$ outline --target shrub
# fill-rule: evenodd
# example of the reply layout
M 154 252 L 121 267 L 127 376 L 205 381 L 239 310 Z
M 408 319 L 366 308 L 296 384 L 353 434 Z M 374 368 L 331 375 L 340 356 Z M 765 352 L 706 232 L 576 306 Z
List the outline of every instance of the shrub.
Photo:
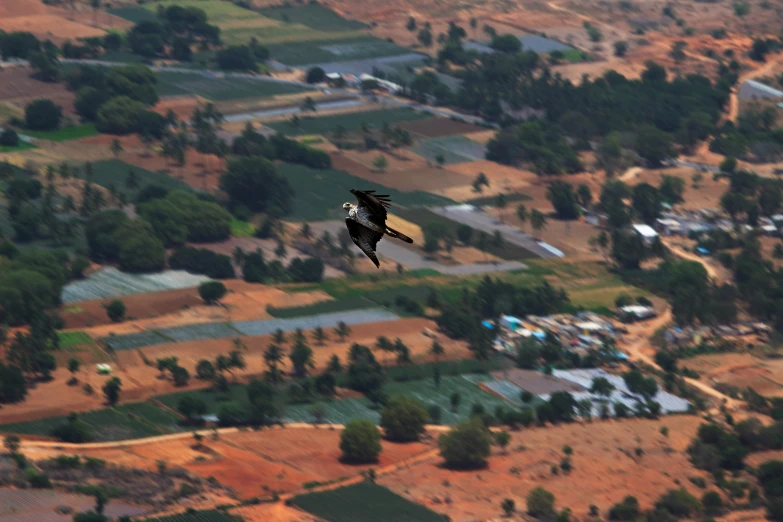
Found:
M 124 319 L 126 311 L 126 306 L 122 300 L 116 299 L 103 306 L 109 319 L 113 322 L 120 322 Z
M 39 131 L 55 130 L 59 128 L 62 117 L 62 109 L 50 100 L 46 99 L 41 99 L 30 103 L 26 106 L 25 113 L 25 124 L 28 129 Z
M 638 500 L 634 497 L 629 495 L 624 498 L 622 502 L 616 504 L 610 509 L 608 514 L 609 520 L 626 521 L 630 521 L 635 520 L 639 517 L 640 513 Z
M 20 140 L 18 134 L 12 129 L 7 129 L 0 134 L 0 146 L 15 147 L 19 145 Z
M 714 515 L 719 513 L 723 506 L 722 498 L 717 492 L 713 491 L 708 491 L 703 494 L 702 499 L 702 504 L 706 513 L 710 515 Z
M 203 282 L 198 288 L 199 294 L 206 304 L 214 304 L 220 301 L 226 294 L 227 290 L 224 284 L 218 281 Z
M 486 463 L 486 459 L 489 455 L 492 438 L 484 423 L 477 419 L 473 420 L 461 423 L 454 426 L 451 431 L 440 436 L 438 443 L 441 454 L 449 467 L 462 469 L 482 468 Z
M 346 462 L 359 464 L 376 462 L 381 451 L 381 435 L 379 430 L 371 421 L 364 419 L 350 421 L 343 430 L 340 437 L 340 448 L 342 452 L 342 459 Z
M 555 506 L 554 508 L 555 499 L 554 495 L 550 492 L 540 487 L 536 487 L 528 493 L 526 500 L 528 514 L 536 518 L 543 519 L 552 518 L 555 514 Z

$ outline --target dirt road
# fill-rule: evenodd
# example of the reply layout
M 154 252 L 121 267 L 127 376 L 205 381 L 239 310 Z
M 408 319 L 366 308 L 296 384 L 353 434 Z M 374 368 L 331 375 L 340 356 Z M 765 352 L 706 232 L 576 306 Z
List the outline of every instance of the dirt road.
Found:
M 729 121 L 736 122 L 739 114 L 739 105 L 738 90 L 744 82 L 758 77 L 767 75 L 770 71 L 780 65 L 783 60 L 783 55 L 781 55 L 776 57 L 776 58 L 765 63 L 760 67 L 744 74 L 739 77 L 736 87 L 732 90 L 730 95 L 728 113 L 727 117 Z
M 703 265 L 709 276 L 716 284 L 723 284 L 728 283 L 731 277 L 729 273 L 720 267 L 716 267 L 713 263 L 710 262 L 711 259 L 701 257 L 685 250 L 681 247 L 666 240 L 662 241 L 670 251 L 679 257 L 687 260 L 697 262 Z

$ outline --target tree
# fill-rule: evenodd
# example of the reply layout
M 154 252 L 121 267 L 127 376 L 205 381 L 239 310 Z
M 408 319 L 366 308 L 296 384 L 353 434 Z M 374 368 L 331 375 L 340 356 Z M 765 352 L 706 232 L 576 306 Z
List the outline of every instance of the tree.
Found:
M 311 68 L 307 71 L 306 79 L 307 83 L 312 84 L 320 83 L 324 81 L 326 77 L 325 71 L 321 68 L 316 66 Z
M 435 160 L 439 168 L 442 168 L 445 163 L 445 158 L 443 154 L 442 153 L 438 153 L 435 158 Z
M 0 146 L 7 147 L 16 147 L 19 145 L 20 141 L 19 135 L 12 129 L 5 129 L 0 135 Z
M 388 401 L 381 414 L 380 426 L 384 429 L 387 438 L 392 441 L 399 442 L 410 442 L 418 440 L 424 432 L 424 428 L 429 416 L 426 410 L 418 399 L 401 396 L 395 396 Z
M 547 219 L 545 215 L 536 209 L 533 209 L 530 214 L 530 220 L 533 230 L 537 233 L 541 231 L 546 227 L 547 223 Z
M 406 29 L 411 32 L 415 31 L 417 28 L 417 24 L 416 19 L 412 16 L 410 16 L 407 21 L 406 24 Z
M 304 113 L 307 112 L 313 112 L 313 113 L 317 112 L 317 105 L 311 96 L 307 96 L 303 102 L 299 110 Z
M 500 432 L 495 433 L 495 442 L 501 449 L 505 453 L 506 448 L 511 441 L 511 437 L 509 433 L 505 430 Z
M 274 216 L 280 216 L 288 214 L 292 209 L 293 198 L 294 192 L 287 180 L 278 174 L 277 169 L 270 160 L 254 157 L 252 158 L 240 158 L 229 161 L 227 172 L 220 178 L 220 187 L 229 197 L 231 203 L 235 205 L 242 204 L 252 211 L 265 212 Z
M 193 422 L 199 419 L 202 415 L 206 414 L 208 410 L 206 402 L 202 399 L 193 395 L 187 394 L 182 396 L 177 404 L 177 411 L 185 417 L 188 422 Z
M 502 509 L 506 517 L 510 517 L 514 513 L 515 509 L 515 503 L 511 498 L 507 498 L 502 501 L 501 505 L 501 509 Z
M 316 342 L 317 345 L 322 346 L 325 340 L 328 340 L 328 335 L 321 326 L 317 326 L 313 331 L 313 338 Z
M 721 496 L 717 492 L 713 491 L 708 491 L 703 494 L 701 501 L 705 511 L 709 515 L 716 515 L 720 513 L 723 507 L 723 502 Z
M 662 178 L 661 183 L 658 189 L 663 200 L 673 205 L 684 201 L 683 196 L 686 187 L 683 179 L 675 176 L 663 175 Z
M 573 190 L 573 186 L 569 183 L 561 181 L 556 181 L 548 187 L 547 194 L 547 198 L 553 205 L 557 214 L 560 219 L 571 220 L 575 219 L 579 217 L 579 212 L 577 204 L 577 197 Z
M 554 495 L 550 492 L 540 487 L 536 487 L 528 493 L 526 500 L 527 506 L 527 513 L 532 516 L 539 519 L 549 519 L 553 517 L 555 513 L 555 506 L 554 508 L 555 499 Z
M 17 453 L 19 449 L 21 444 L 21 438 L 17 435 L 6 435 L 3 441 L 5 449 L 11 454 L 13 455 Z
M 349 421 L 341 433 L 340 440 L 340 448 L 342 452 L 342 460 L 349 463 L 356 464 L 363 464 L 376 462 L 381 451 L 381 434 L 377 427 L 370 420 L 363 419 Z
M 342 343 L 347 337 L 351 335 L 351 328 L 343 321 L 339 321 L 337 325 L 334 330 L 334 332 L 339 338 Z
M 666 133 L 651 125 L 646 124 L 639 127 L 637 134 L 635 147 L 638 154 L 652 166 L 656 167 L 660 166 L 662 161 L 673 156 L 675 153 L 672 146 L 671 137 Z
M 603 377 L 597 377 L 593 379 L 590 391 L 595 394 L 604 397 L 608 398 L 612 393 L 615 389 L 614 385 L 607 379 Z
M 433 42 L 433 38 L 431 30 L 426 28 L 424 28 L 418 31 L 417 38 L 418 42 L 423 46 L 428 48 L 432 46 Z
M 295 377 L 305 377 L 308 373 L 310 369 L 314 367 L 313 358 L 313 350 L 303 341 L 296 341 L 289 355 Z
M 218 281 L 209 281 L 201 284 L 198 289 L 199 294 L 202 299 L 208 305 L 216 304 L 227 294 L 227 290 L 224 284 Z
M 628 42 L 620 40 L 613 43 L 614 48 L 614 52 L 615 56 L 619 57 L 623 57 L 626 55 L 628 48 Z
M 68 370 L 72 375 L 71 381 L 76 382 L 76 373 L 79 371 L 81 363 L 79 359 L 74 357 L 69 359 L 68 364 Z
M 642 183 L 634 187 L 633 192 L 632 206 L 642 220 L 648 224 L 653 224 L 660 215 L 662 208 L 661 196 L 658 189 L 646 183 Z
M 430 354 L 438 360 L 443 354 L 444 356 L 445 351 L 443 347 L 437 340 L 433 340 L 430 349 Z
M 439 449 L 448 467 L 460 469 L 473 469 L 483 467 L 486 463 L 486 459 L 489 455 L 492 438 L 489 431 L 481 420 L 474 419 L 454 425 L 450 432 L 441 435 L 438 442 Z
M 110 145 L 110 149 L 115 158 L 119 156 L 119 154 L 123 152 L 125 150 L 124 149 L 121 143 L 118 139 L 114 139 Z
M 116 405 L 119 400 L 120 393 L 122 386 L 121 380 L 117 377 L 113 377 L 104 384 L 102 390 L 104 395 L 109 405 L 112 406 Z
M 62 115 L 62 109 L 50 100 L 46 99 L 40 99 L 28 104 L 25 109 L 25 124 L 27 128 L 31 130 L 42 131 L 54 130 L 59 128 Z
M 197 378 L 204 380 L 213 380 L 216 374 L 215 369 L 210 360 L 203 359 L 198 362 L 196 369 L 196 374 Z
M 126 311 L 126 307 L 123 301 L 115 299 L 110 302 L 104 306 L 107 315 L 109 319 L 113 322 L 120 322 L 124 319 Z
M 388 165 L 388 161 L 384 155 L 378 155 L 373 161 L 373 165 L 377 171 L 383 173 Z
M 109 499 L 105 491 L 101 488 L 97 488 L 95 495 L 95 512 L 100 515 L 102 515 L 104 511 L 105 506 Z

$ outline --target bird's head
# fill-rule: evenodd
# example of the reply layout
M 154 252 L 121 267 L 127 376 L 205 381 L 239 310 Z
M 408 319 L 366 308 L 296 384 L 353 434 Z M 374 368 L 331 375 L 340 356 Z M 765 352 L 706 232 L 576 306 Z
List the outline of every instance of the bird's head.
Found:
M 351 211 L 350 210 L 352 209 L 353 205 L 350 203 L 347 202 L 343 204 L 343 209 Z

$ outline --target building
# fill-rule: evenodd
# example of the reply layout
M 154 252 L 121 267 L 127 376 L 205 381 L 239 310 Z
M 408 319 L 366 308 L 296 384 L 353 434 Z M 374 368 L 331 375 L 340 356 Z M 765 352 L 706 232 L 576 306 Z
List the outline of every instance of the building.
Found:
M 679 221 L 669 218 L 658 218 L 656 221 L 656 229 L 666 236 L 683 235 L 686 233 Z
M 624 322 L 626 322 L 649 319 L 656 316 L 657 312 L 651 307 L 639 305 L 630 305 L 630 306 L 619 307 L 620 317 Z
M 653 244 L 659 235 L 653 228 L 648 225 L 644 224 L 634 224 L 632 226 L 634 230 L 643 240 L 648 246 Z

